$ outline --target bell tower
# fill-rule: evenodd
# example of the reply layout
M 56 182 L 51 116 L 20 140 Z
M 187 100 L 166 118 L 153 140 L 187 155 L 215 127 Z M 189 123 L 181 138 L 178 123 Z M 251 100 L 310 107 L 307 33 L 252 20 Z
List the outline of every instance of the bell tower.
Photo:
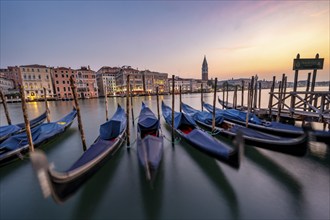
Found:
M 208 81 L 208 66 L 205 54 L 204 57 L 204 58 L 202 66 L 202 80 L 204 81 Z

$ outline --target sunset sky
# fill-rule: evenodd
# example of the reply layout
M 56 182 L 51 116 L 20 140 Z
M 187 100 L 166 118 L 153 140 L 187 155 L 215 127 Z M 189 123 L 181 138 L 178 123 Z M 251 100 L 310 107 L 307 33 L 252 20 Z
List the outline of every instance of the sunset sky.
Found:
M 1 1 L 0 40 L 1 69 L 13 65 L 40 64 L 50 66 L 62 66 L 76 68 L 89 65 L 95 71 L 104 66 L 118 66 L 129 65 L 140 70 L 147 69 L 187 78 L 201 78 L 201 67 L 204 55 L 206 55 L 209 69 L 209 78 L 216 77 L 220 80 L 232 78 L 249 77 L 258 73 L 259 79 L 271 80 L 274 75 L 278 78 L 286 72 L 289 82 L 293 80 L 293 60 L 299 52 L 302 58 L 314 58 L 317 53 L 324 59 L 324 69 L 318 71 L 317 81 L 329 80 L 330 34 L 329 1 L 180 1 L 66 1 Z M 301 71 L 299 80 L 306 79 L 308 71 Z

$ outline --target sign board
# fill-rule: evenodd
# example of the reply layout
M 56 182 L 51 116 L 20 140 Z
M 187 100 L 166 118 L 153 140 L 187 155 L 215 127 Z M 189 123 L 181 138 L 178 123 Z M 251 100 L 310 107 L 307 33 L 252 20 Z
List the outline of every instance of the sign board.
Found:
M 319 69 L 323 69 L 324 58 L 317 59 L 313 58 L 315 59 L 294 59 L 293 66 L 293 70 L 306 70 Z

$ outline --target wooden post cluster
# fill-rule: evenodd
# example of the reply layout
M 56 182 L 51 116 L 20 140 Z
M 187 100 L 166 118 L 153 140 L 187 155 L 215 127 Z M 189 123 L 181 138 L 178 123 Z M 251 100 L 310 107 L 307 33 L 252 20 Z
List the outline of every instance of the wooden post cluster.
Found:
M 83 150 L 86 151 L 87 149 L 85 138 L 82 122 L 81 116 L 80 109 L 78 101 L 77 93 L 76 88 L 76 86 L 74 82 L 73 76 L 71 76 L 70 79 L 70 86 L 73 93 L 74 100 L 74 104 L 77 111 L 78 122 L 78 126 L 81 136 L 82 143 L 83 147 Z
M 8 125 L 11 125 L 12 124 L 11 121 L 8 110 L 7 105 L 6 99 L 1 89 L 0 92 L 0 96 L 3 104 L 6 117 Z

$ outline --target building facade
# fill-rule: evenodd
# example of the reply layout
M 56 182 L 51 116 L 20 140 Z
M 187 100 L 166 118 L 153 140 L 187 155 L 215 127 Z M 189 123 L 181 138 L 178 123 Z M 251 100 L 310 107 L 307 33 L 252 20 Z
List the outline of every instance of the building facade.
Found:
M 46 91 L 46 96 L 47 98 L 51 98 L 55 97 L 51 75 L 51 68 L 47 67 L 48 66 L 35 64 L 33 65 L 24 65 L 19 67 L 20 75 L 21 73 L 22 84 L 24 87 L 25 97 L 29 100 L 35 100 L 42 99 L 45 97 L 44 90 L 45 87 Z
M 58 99 L 66 100 L 70 99 L 73 99 L 73 94 L 70 85 L 70 77 L 73 77 L 74 81 L 76 81 L 76 70 L 71 69 L 71 68 L 62 67 L 52 68 L 51 74 L 53 83 L 53 85 L 57 100 Z
M 17 66 L 8 66 L 8 67 L 4 69 L 0 69 L 0 73 L 1 77 L 12 80 L 14 83 L 14 88 L 17 89 L 19 84 L 22 84 L 22 81 L 20 72 L 20 68 Z
M 96 76 L 97 83 L 99 91 L 99 96 L 105 96 L 105 91 L 107 91 L 107 94 L 110 95 L 115 95 L 117 90 L 116 81 L 116 76 L 119 72 L 120 71 L 120 67 L 113 67 L 103 66 L 102 68 L 97 71 Z M 106 85 L 106 89 L 105 87 Z
M 148 70 L 144 70 L 146 71 L 141 71 L 143 83 L 143 90 L 145 94 L 154 94 L 156 93 L 156 89 L 158 86 L 158 91 L 160 94 L 164 93 L 168 93 L 168 75 L 167 73 L 163 73 L 155 72 Z
M 89 66 L 88 67 L 82 66 L 81 68 L 76 70 L 76 78 L 77 92 L 78 98 L 97 98 L 98 96 L 98 88 L 96 80 L 96 75 L 95 71 L 91 70 Z

